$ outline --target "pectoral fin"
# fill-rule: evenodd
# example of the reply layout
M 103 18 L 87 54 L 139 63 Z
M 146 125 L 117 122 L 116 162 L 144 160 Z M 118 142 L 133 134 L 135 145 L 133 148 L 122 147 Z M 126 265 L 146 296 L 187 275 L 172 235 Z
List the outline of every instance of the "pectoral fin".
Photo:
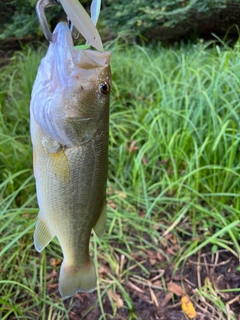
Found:
M 69 166 L 68 159 L 65 153 L 65 148 L 58 142 L 49 137 L 45 137 L 45 138 L 42 142 L 42 144 L 46 152 L 49 156 L 51 160 L 51 165 L 57 179 L 61 180 L 63 182 L 68 182 L 70 177 L 70 170 Z
M 69 180 L 70 176 L 70 170 L 68 160 L 66 155 L 63 149 L 61 149 L 56 153 L 51 153 L 49 154 L 51 159 L 53 169 L 54 169 L 55 176 L 60 180 L 64 182 L 66 182 Z
M 53 234 L 49 228 L 46 223 L 41 216 L 41 213 L 39 213 L 38 219 L 36 225 L 35 231 L 34 234 L 34 244 L 37 251 L 40 252 L 48 245 L 55 235 Z
M 106 204 L 105 202 L 101 213 L 97 222 L 93 228 L 94 231 L 99 238 L 101 238 L 103 235 L 105 231 L 107 215 L 106 214 Z

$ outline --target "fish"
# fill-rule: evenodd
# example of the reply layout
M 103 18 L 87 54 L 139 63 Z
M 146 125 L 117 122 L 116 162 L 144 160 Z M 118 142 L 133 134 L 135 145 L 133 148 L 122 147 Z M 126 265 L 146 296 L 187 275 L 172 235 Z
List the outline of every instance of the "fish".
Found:
M 33 164 L 39 210 L 34 236 L 34 243 L 36 250 L 40 253 L 56 236 L 63 252 L 63 260 L 60 268 L 59 283 L 59 291 L 63 299 L 67 299 L 79 291 L 92 292 L 96 287 L 97 278 L 94 264 L 89 252 L 89 245 L 92 229 L 99 238 L 103 236 L 106 224 L 106 187 L 108 164 L 109 111 L 111 84 L 110 52 L 75 49 L 68 25 L 64 22 L 59 22 L 53 33 L 53 40 L 50 44 L 46 55 L 41 61 L 33 87 L 30 105 L 30 127 L 33 150 Z

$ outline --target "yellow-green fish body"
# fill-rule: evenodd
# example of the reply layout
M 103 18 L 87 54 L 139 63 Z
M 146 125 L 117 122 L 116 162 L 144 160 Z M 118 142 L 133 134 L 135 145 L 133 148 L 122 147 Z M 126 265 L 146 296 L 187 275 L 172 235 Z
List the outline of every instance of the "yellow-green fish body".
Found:
M 54 32 L 54 42 L 50 44 L 47 54 L 41 63 L 33 90 L 31 104 L 31 133 L 34 152 L 34 172 L 36 180 L 37 194 L 40 211 L 34 235 L 35 248 L 40 252 L 56 235 L 62 248 L 64 259 L 60 270 L 59 289 L 62 296 L 66 299 L 79 291 L 92 291 L 96 285 L 95 267 L 89 255 L 89 242 L 92 228 L 99 237 L 104 233 L 106 218 L 106 188 L 108 153 L 109 97 L 111 78 L 109 63 L 110 56 L 109 52 L 102 53 L 89 50 L 75 50 L 67 24 L 59 23 Z

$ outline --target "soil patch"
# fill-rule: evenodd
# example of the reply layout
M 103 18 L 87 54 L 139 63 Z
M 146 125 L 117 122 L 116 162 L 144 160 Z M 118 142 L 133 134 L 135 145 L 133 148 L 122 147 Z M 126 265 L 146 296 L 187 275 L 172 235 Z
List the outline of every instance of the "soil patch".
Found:
M 166 265 L 165 268 L 159 268 L 159 257 L 153 253 L 145 252 L 141 257 L 143 264 L 151 270 L 149 278 L 145 278 L 144 275 L 137 272 L 138 276 L 129 278 L 128 281 L 123 281 L 122 285 L 130 297 L 133 303 L 132 310 L 129 312 L 129 307 L 120 292 L 113 293 L 110 289 L 102 298 L 102 307 L 103 311 L 101 311 L 98 301 L 98 297 L 96 292 L 91 294 L 81 293 L 75 295 L 71 307 L 68 299 L 65 303 L 67 308 L 72 307 L 69 316 L 71 320 L 85 319 L 86 320 L 98 320 L 104 312 L 106 319 L 111 319 L 120 320 L 124 319 L 173 320 L 185 320 L 190 318 L 183 312 L 181 304 L 181 294 L 176 293 L 168 283 L 174 284 L 174 288 L 180 288 L 186 295 L 192 303 L 196 313 L 195 320 L 220 320 L 233 319 L 229 316 L 235 316 L 236 319 L 240 319 L 240 298 L 239 291 L 233 289 L 240 289 L 240 279 L 239 262 L 235 255 L 228 251 L 220 250 L 214 253 L 205 250 L 197 255 L 190 257 L 185 264 L 180 266 L 175 270 L 174 265 Z M 222 306 L 222 313 L 210 302 L 217 299 Z M 106 277 L 107 274 L 100 270 L 100 277 Z

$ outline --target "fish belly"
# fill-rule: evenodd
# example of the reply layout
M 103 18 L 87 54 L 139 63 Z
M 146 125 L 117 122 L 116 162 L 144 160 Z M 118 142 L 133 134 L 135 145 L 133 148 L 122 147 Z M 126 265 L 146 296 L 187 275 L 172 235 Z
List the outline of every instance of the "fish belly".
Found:
M 100 130 L 96 136 L 90 141 L 80 146 L 65 149 L 63 148 L 54 153 L 48 152 L 42 142 L 45 139 L 42 137 L 35 154 L 35 171 L 38 201 L 40 209 L 38 220 L 40 231 L 42 225 L 48 232 L 50 238 L 43 241 L 39 248 L 35 241 L 36 248 L 40 251 L 50 242 L 53 236 L 57 237 L 62 248 L 64 259 L 61 269 L 60 276 L 60 292 L 63 297 L 68 297 L 78 291 L 89 291 L 95 288 L 96 279 L 95 270 L 89 255 L 89 242 L 92 228 L 97 225 L 100 235 L 104 230 L 106 219 L 105 205 L 106 199 L 107 160 L 108 144 L 108 134 L 107 130 Z M 76 289 L 77 275 L 80 271 L 85 278 L 94 279 L 88 283 L 79 284 Z M 70 278 L 73 273 L 72 285 L 61 285 L 66 277 Z M 90 275 L 86 277 L 88 271 Z M 69 287 L 75 287 L 70 290 Z M 65 280 L 66 283 L 70 281 Z

